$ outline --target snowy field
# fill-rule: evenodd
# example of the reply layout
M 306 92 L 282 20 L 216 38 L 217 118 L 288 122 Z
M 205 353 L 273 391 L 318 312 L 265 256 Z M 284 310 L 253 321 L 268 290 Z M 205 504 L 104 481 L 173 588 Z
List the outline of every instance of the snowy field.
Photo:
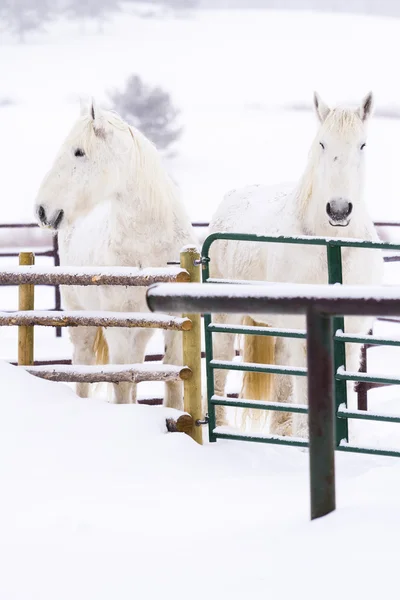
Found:
M 83 402 L 64 386 L 36 379 L 0 362 L 0 436 L 2 492 L 0 518 L 1 598 L 39 600 L 101 599 L 205 598 L 321 598 L 321 589 L 326 600 L 340 597 L 345 586 L 347 595 L 361 599 L 392 598 L 397 586 L 397 553 L 400 530 L 400 464 L 397 460 L 345 455 L 337 455 L 338 491 L 338 510 L 328 517 L 309 524 L 307 453 L 293 449 L 223 441 L 201 447 L 182 434 L 165 434 L 165 418 L 171 411 L 162 408 L 112 405 L 93 399 Z
M 0 600 L 175 598 L 338 598 L 345 594 L 361 600 L 394 597 L 397 584 L 395 563 L 400 529 L 400 460 L 338 454 L 338 512 L 324 519 L 308 523 L 308 454 L 301 450 L 225 441 L 200 447 L 181 434 L 166 434 L 165 419 L 170 412 L 160 407 L 110 405 L 104 388 L 93 398 L 82 403 L 69 386 L 40 381 L 0 361 L 0 475 L 1 484 L 0 517 Z M 400 113 L 400 84 L 397 74 L 400 51 L 400 20 L 263 11 L 204 11 L 187 18 L 140 19 L 128 14 L 116 16 L 100 36 L 95 25 L 83 34 L 78 25 L 59 23 L 19 45 L 2 33 L 0 40 L 1 98 L 11 98 L 15 104 L 0 107 L 1 222 L 30 221 L 36 189 L 79 110 L 79 97 L 93 95 L 107 107 L 107 91 L 123 86 L 131 72 L 165 88 L 181 110 L 185 130 L 175 158 L 168 165 L 181 190 L 193 220 L 207 220 L 226 190 L 249 183 L 291 181 L 300 177 L 316 127 L 310 107 L 314 88 L 329 102 L 358 102 L 370 88 L 376 93 L 377 115 L 371 124 L 368 151 L 367 201 L 374 220 L 400 220 L 398 177 L 400 119 L 387 116 Z M 400 425 L 366 423 L 354 429 L 355 443 L 400 448 Z M 69 357 L 71 349 L 66 335 L 57 340 L 53 330 L 36 329 L 35 354 L 38 359 Z M 398 374 L 400 349 L 370 349 L 367 364 L 371 372 Z M 400 414 L 400 396 L 396 386 L 368 392 L 371 410 Z M 0 360 L 16 358 L 16 330 L 0 329 Z M 17 290 L 1 288 L 0 310 L 17 308 Z M 36 308 L 52 308 L 54 301 L 53 289 L 38 289 Z M 379 323 L 375 333 L 400 336 L 400 327 Z M 386 267 L 386 283 L 400 282 L 399 267 Z M 139 395 L 163 393 L 159 385 L 139 387 Z M 237 373 L 229 378 L 230 391 L 238 391 Z M 147 351 L 160 351 L 160 335 Z M 0 247 L 16 242 L 0 238 Z

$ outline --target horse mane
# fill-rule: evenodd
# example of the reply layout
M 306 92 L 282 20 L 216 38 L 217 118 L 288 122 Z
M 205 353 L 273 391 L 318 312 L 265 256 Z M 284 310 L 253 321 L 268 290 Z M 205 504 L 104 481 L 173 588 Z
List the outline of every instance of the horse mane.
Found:
M 162 163 L 161 156 L 153 143 L 135 127 L 129 124 L 115 112 L 111 110 L 102 110 L 102 115 L 107 124 L 119 131 L 129 133 L 132 143 L 126 153 L 131 155 L 127 161 L 128 171 L 127 178 L 131 178 L 131 182 L 135 191 L 135 201 L 145 203 L 146 211 L 150 211 L 150 218 L 163 221 L 167 218 L 171 218 L 173 209 L 178 205 L 178 190 Z M 93 120 L 89 115 L 79 118 L 76 128 L 71 132 L 71 137 L 80 143 L 89 158 L 95 144 L 101 143 L 101 132 L 95 130 Z
M 314 175 L 317 162 L 317 153 L 321 137 L 326 132 L 334 131 L 339 135 L 345 139 L 350 139 L 360 134 L 363 128 L 363 123 L 357 111 L 351 109 L 338 107 L 330 111 L 327 117 L 320 127 L 313 141 L 309 152 L 307 165 L 298 185 L 295 194 L 296 204 L 300 207 L 300 211 L 304 214 L 313 192 Z

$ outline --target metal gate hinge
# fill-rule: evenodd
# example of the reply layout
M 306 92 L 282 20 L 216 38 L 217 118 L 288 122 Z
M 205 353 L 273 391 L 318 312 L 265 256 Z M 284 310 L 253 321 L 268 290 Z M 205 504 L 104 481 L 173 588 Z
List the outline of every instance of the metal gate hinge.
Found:
M 204 419 L 199 419 L 195 421 L 195 425 L 198 426 L 207 425 L 209 422 L 209 416 L 210 415 L 206 414 Z

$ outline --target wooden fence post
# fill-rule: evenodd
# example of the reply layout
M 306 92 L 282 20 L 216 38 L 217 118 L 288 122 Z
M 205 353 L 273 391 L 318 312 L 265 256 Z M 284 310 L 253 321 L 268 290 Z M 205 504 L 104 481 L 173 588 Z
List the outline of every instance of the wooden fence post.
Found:
M 202 427 L 196 425 L 196 421 L 203 419 L 202 408 L 201 365 L 201 314 L 186 314 L 185 317 L 189 318 L 192 322 L 192 329 L 189 331 L 182 332 L 183 340 L 183 364 L 192 370 L 192 377 L 184 382 L 184 410 L 192 416 L 193 420 L 192 431 L 188 434 L 196 441 L 202 445 Z M 200 254 L 197 248 L 193 246 L 187 246 L 181 250 L 180 261 L 181 267 L 187 270 L 190 275 L 190 282 L 200 283 L 201 279 Z
M 30 366 L 34 364 L 34 326 L 18 326 L 18 364 Z M 34 285 L 26 284 L 19 286 L 19 310 L 21 311 L 34 310 Z M 35 255 L 31 252 L 21 252 L 19 255 L 19 263 L 21 266 L 32 265 L 35 263 Z

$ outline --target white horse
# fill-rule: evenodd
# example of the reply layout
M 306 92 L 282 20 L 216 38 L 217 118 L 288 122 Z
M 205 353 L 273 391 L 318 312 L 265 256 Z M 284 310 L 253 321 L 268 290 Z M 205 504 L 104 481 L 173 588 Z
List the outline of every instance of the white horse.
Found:
M 331 110 L 321 99 L 318 94 L 314 94 L 314 105 L 320 124 L 316 137 L 312 144 L 306 169 L 297 186 L 253 186 L 228 193 L 217 210 L 210 225 L 210 232 L 238 232 L 271 235 L 349 237 L 377 241 L 378 237 L 364 201 L 364 157 L 367 135 L 367 124 L 373 108 L 373 97 L 370 92 L 356 110 L 338 107 Z M 301 283 L 328 283 L 326 247 L 270 243 L 257 243 L 226 241 L 216 241 L 211 248 L 211 277 Z M 244 361 L 301 366 L 306 366 L 306 350 L 305 341 L 281 338 L 254 336 L 244 336 Z M 296 403 L 307 403 L 307 378 L 245 373 L 241 395 L 247 398 L 288 402 L 293 391 Z M 346 248 L 342 250 L 344 284 L 378 284 L 382 281 L 383 263 L 380 251 Z M 266 315 L 253 320 L 250 315 L 215 315 L 214 320 L 221 323 L 259 323 L 269 327 L 305 328 L 305 318 L 296 316 Z M 302 415 L 293 415 L 293 423 L 289 413 L 271 412 L 269 416 L 270 432 L 274 434 L 292 434 L 303 436 L 307 435 L 307 419 Z M 230 360 L 233 355 L 235 336 L 227 334 L 214 334 L 214 356 L 218 359 Z M 363 317 L 345 319 L 345 331 L 366 333 L 370 329 L 371 319 Z M 346 349 L 347 370 L 357 370 L 359 363 L 359 346 L 350 343 Z M 227 371 L 219 370 L 215 372 L 215 394 L 224 395 Z M 226 425 L 226 415 L 223 407 L 217 407 L 217 425 Z
M 58 231 L 61 264 L 75 266 L 110 266 L 161 267 L 178 258 L 182 245 L 195 243 L 195 234 L 175 186 L 162 165 L 158 152 L 148 139 L 136 129 L 122 120 L 116 113 L 102 110 L 93 104 L 81 108 L 81 114 L 64 142 L 52 167 L 41 184 L 37 197 L 35 211 L 40 224 Z M 108 356 L 111 363 L 139 363 L 144 360 L 145 348 L 155 330 L 147 329 L 109 328 L 103 331 L 92 327 L 69 328 L 73 347 L 73 364 L 93 365 L 102 356 Z M 64 306 L 70 310 L 98 310 L 148 312 L 144 288 L 113 286 L 90 287 L 66 286 L 62 289 Z M 168 331 L 165 334 L 165 363 L 182 365 L 181 333 Z M 136 402 L 136 385 L 129 383 L 114 384 L 116 403 Z M 166 388 L 165 405 L 177 408 L 182 406 L 181 384 L 169 381 Z M 88 384 L 77 384 L 77 393 L 84 398 L 89 394 Z

